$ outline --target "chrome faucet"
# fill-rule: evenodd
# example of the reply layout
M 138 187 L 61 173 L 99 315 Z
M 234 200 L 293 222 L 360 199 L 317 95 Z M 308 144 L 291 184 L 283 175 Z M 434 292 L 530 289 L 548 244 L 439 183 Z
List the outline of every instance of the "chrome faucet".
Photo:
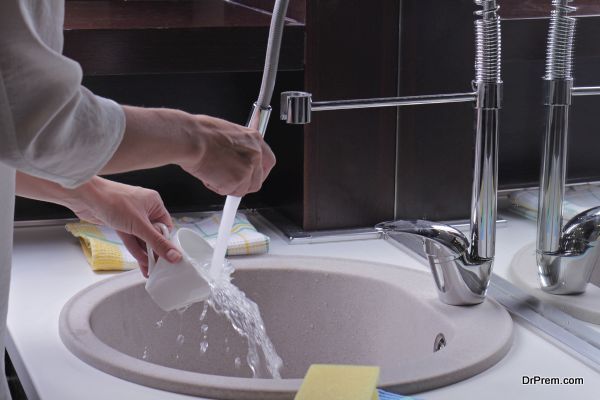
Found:
M 440 299 L 449 305 L 468 305 L 481 303 L 484 299 L 491 276 L 495 247 L 497 188 L 497 169 L 498 117 L 502 101 L 501 58 L 501 36 L 497 0 L 475 0 L 475 4 L 482 7 L 475 14 L 476 51 L 475 64 L 476 73 L 472 92 L 466 93 L 371 99 L 313 102 L 311 94 L 304 92 L 283 92 L 281 100 L 281 119 L 294 124 L 310 123 L 312 112 L 329 110 L 417 105 L 459 102 L 474 102 L 476 111 L 476 147 L 470 224 L 471 232 L 470 242 L 462 232 L 450 226 L 430 221 L 393 221 L 381 223 L 376 226 L 386 237 L 409 245 L 417 240 L 420 246 L 419 253 L 426 257 L 432 271 Z
M 568 15 L 576 9 L 569 5 L 573 0 L 553 0 L 554 9 L 551 16 L 548 38 L 546 61 L 546 73 L 544 77 L 546 116 L 546 123 L 541 172 L 537 224 L 537 259 L 539 280 L 542 290 L 555 294 L 575 294 L 584 292 L 594 267 L 599 263 L 600 249 L 596 246 L 600 236 L 600 207 L 593 208 L 577 215 L 563 226 L 563 215 L 562 210 L 565 186 L 567 154 L 568 119 L 572 96 L 600 94 L 600 87 L 573 87 L 573 78 L 572 71 L 576 20 Z

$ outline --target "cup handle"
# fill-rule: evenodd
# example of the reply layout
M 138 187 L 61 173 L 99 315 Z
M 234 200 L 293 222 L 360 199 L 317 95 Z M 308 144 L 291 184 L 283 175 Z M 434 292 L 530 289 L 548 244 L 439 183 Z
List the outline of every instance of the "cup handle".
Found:
M 147 244 L 148 266 L 148 274 L 150 275 L 152 272 L 156 263 L 155 258 L 154 252 L 152 248 L 148 242 Z M 164 237 L 168 239 L 170 235 L 169 229 L 168 228 L 165 224 L 161 223 L 156 223 L 152 225 L 162 233 Z

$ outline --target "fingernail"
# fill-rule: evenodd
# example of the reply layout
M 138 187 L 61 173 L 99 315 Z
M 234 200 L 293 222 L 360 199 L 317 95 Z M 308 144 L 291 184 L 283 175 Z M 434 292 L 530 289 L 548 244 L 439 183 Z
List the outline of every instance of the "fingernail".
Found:
M 173 249 L 172 249 L 167 252 L 167 259 L 171 262 L 176 262 L 180 260 L 181 256 L 181 255 L 177 250 Z

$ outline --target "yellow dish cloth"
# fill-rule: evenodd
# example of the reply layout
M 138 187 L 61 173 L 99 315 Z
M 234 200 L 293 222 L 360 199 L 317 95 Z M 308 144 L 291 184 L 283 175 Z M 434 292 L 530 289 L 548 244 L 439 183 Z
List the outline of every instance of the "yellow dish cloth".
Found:
M 78 238 L 85 256 L 92 269 L 96 271 L 117 271 L 135 269 L 139 265 L 123 244 L 114 229 L 83 222 L 66 224 L 66 229 L 74 236 Z M 260 254 L 268 252 L 270 238 L 257 231 L 244 214 L 237 213 L 228 245 L 227 256 L 241 255 Z M 186 227 L 194 230 L 199 233 L 214 247 L 221 217 L 221 213 L 217 213 L 203 218 L 189 217 L 174 218 L 174 223 L 177 228 Z

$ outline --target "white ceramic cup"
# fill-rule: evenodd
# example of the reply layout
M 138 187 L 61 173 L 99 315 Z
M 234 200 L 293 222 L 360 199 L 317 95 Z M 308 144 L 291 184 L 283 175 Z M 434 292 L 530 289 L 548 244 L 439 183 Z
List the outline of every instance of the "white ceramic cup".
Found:
M 149 277 L 145 286 L 146 290 L 155 303 L 165 311 L 169 311 L 181 308 L 200 301 L 206 300 L 210 293 L 210 287 L 205 277 L 208 276 L 208 270 L 204 271 L 203 266 L 210 262 L 213 250 L 209 243 L 195 231 L 187 228 L 179 228 L 170 234 L 166 225 L 160 223 L 155 225 L 165 237 L 171 240 L 182 254 L 181 260 L 174 264 L 160 257 L 156 262 L 154 252 L 150 245 L 147 245 Z

